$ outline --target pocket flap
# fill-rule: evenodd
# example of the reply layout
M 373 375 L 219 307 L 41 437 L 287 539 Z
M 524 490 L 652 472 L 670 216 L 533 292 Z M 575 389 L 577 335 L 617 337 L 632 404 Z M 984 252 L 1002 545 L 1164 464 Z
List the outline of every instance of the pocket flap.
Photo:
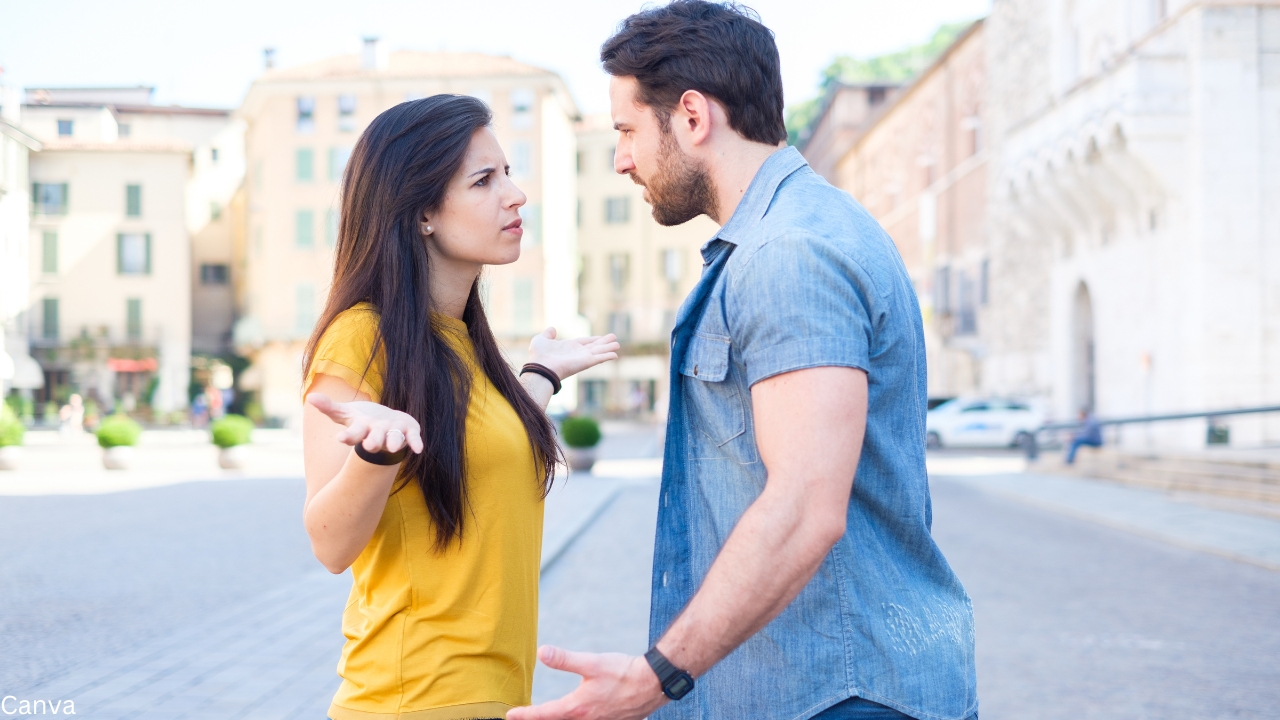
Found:
M 694 334 L 679 371 L 683 375 L 707 382 L 719 382 L 724 380 L 727 375 L 730 349 L 730 338 L 700 334 Z

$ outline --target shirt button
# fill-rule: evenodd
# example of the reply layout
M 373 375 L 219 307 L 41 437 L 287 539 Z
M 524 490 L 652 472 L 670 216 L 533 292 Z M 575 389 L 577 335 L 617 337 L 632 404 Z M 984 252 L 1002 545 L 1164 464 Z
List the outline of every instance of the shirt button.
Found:
M 695 376 L 699 375 L 699 366 L 697 365 L 696 364 L 693 370 Z
M 662 576 L 662 584 L 665 588 L 668 584 L 668 576 L 667 572 L 664 572 Z

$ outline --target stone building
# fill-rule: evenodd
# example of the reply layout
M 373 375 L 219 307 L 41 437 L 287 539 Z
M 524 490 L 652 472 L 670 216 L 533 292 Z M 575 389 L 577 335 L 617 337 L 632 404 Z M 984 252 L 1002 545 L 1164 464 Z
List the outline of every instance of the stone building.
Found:
M 522 254 L 518 263 L 486 270 L 486 302 L 492 327 L 513 363 L 521 363 L 531 336 L 551 324 L 570 336 L 585 330 L 577 313 L 576 256 L 575 104 L 559 75 L 503 57 L 470 53 L 384 52 L 376 39 L 367 39 L 361 54 L 342 55 L 294 68 L 268 68 L 252 85 L 237 115 L 247 123 L 246 217 L 243 250 L 237 263 L 243 272 L 234 344 L 253 364 L 241 379 L 241 388 L 256 392 L 266 417 L 289 423 L 300 418 L 300 358 L 324 302 L 331 277 L 338 222 L 340 182 L 347 159 L 362 130 L 381 112 L 399 103 L 440 93 L 472 94 L 494 110 L 494 129 L 507 156 L 514 180 L 528 196 Z M 554 401 L 570 408 L 576 403 L 576 383 L 571 380 Z
M 986 90 L 985 30 L 981 20 L 968 27 L 936 61 L 874 113 L 842 155 L 830 162 L 822 146 L 810 142 L 805 153 L 816 168 L 832 165 L 833 182 L 861 202 L 893 238 L 916 287 L 924 317 L 929 371 L 929 391 L 932 396 L 953 396 L 977 391 L 982 382 L 983 347 L 980 338 L 988 297 L 988 260 L 986 214 L 986 155 L 983 145 L 983 108 Z M 819 130 L 829 123 L 830 111 L 818 123 Z
M 990 305 L 979 328 L 985 355 L 982 385 L 991 392 L 1046 395 L 1059 419 L 1089 407 L 1104 417 L 1280 404 L 1280 202 L 1280 4 L 1272 0 L 996 0 L 986 28 L 990 80 L 987 112 Z M 1199 447 L 1207 438 L 1200 421 L 1126 430 L 1119 442 L 1132 447 Z M 1280 441 L 1280 417 L 1256 416 L 1229 420 L 1232 444 L 1255 445 Z
M 702 261 L 699 248 L 716 234 L 718 227 L 704 215 L 677 227 L 664 227 L 654 221 L 640 186 L 614 171 L 614 152 L 618 135 L 607 115 L 588 117 L 577 130 L 578 214 L 580 261 L 578 281 L 581 313 L 589 320 L 592 334 L 616 333 L 625 348 L 619 361 L 595 367 L 581 374 L 580 409 L 595 414 L 638 416 L 664 415 L 667 395 L 669 343 L 677 309 L 700 277 Z
M 230 241 L 230 223 L 221 215 L 242 182 L 241 131 L 226 110 L 153 106 L 151 87 L 27 89 L 22 119 L 24 128 L 42 143 L 41 151 L 31 158 L 30 249 L 27 266 L 30 283 L 27 322 L 32 352 L 42 367 L 45 381 L 40 400 L 59 399 L 74 390 L 109 408 L 118 400 L 128 409 L 149 408 L 161 416 L 187 406 L 193 335 L 193 240 L 225 247 Z M 230 330 L 229 293 L 222 293 L 221 328 L 210 332 L 225 337 Z M 225 282 L 226 268 L 212 277 Z

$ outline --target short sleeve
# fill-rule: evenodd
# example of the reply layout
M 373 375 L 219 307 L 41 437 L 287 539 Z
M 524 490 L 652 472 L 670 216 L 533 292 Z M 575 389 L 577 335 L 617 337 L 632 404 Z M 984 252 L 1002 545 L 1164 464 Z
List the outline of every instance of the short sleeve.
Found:
M 726 310 L 732 342 L 736 344 L 745 367 L 749 386 L 778 374 L 808 368 L 833 366 L 857 368 L 868 372 L 872 334 L 871 303 L 876 293 L 868 275 L 845 253 L 826 239 L 807 235 L 776 238 L 759 247 L 728 280 Z
M 324 374 L 339 378 L 377 402 L 381 394 L 383 365 L 380 353 L 376 363 L 369 363 L 378 326 L 378 315 L 371 307 L 356 306 L 339 314 L 325 331 L 317 346 L 305 379 L 303 397 L 309 392 L 317 374 Z

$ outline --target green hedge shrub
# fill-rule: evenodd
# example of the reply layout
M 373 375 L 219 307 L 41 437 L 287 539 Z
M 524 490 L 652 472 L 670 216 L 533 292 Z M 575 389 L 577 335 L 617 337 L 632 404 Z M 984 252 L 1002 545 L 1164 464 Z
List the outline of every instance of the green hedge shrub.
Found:
M 0 407 L 0 447 L 23 445 L 25 426 L 19 417 L 7 403 L 2 403 Z
M 251 433 L 255 424 L 245 416 L 233 414 L 228 414 L 213 422 L 210 427 L 213 444 L 220 448 L 227 448 L 240 445 L 249 444 L 251 437 Z
M 569 416 L 563 421 L 561 427 L 561 433 L 565 443 L 571 448 L 588 448 L 593 447 L 599 443 L 602 437 L 599 425 L 594 418 L 582 416 Z
M 99 445 L 104 448 L 120 446 L 132 446 L 136 444 L 142 430 L 141 426 L 131 418 L 121 413 L 117 413 L 102 419 L 96 434 Z

